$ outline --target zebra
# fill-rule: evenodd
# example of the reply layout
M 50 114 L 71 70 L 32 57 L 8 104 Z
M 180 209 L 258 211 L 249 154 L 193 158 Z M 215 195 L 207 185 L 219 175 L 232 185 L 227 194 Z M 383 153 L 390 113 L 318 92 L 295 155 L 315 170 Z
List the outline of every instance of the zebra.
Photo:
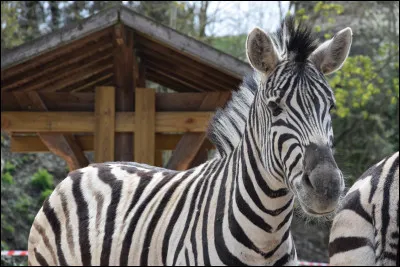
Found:
M 329 240 L 329 249 L 330 265 L 357 265 L 370 266 L 377 265 L 390 266 L 399 265 L 399 151 L 383 159 L 365 171 L 349 190 L 342 202 L 338 211 L 334 218 L 331 229 Z
M 308 25 L 296 22 L 292 15 L 283 19 L 276 33 L 270 34 L 257 27 L 248 34 L 246 42 L 246 53 L 254 72 L 248 74 L 225 106 L 217 110 L 210 122 L 207 133 L 217 150 L 217 156 L 196 167 L 183 171 L 175 171 L 134 162 L 114 162 L 96 163 L 69 173 L 44 202 L 33 222 L 28 241 L 29 265 L 262 265 L 293 265 L 297 263 L 297 256 L 290 228 L 295 196 L 306 213 L 316 216 L 323 216 L 334 211 L 344 188 L 344 178 L 332 154 L 333 135 L 330 111 L 335 105 L 334 95 L 324 76 L 341 68 L 347 58 L 352 40 L 351 28 L 342 29 L 331 39 L 320 44 Z

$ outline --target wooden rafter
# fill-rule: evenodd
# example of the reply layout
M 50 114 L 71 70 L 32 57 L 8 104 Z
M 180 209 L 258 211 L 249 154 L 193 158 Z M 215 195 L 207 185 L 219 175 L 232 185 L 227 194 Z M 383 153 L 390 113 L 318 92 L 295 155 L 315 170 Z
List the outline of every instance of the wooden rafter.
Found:
M 1 89 L 5 91 L 10 89 L 19 87 L 23 87 L 31 82 L 35 83 L 39 83 L 44 80 L 49 79 L 49 77 L 55 77 L 59 76 L 63 74 L 67 68 L 74 68 L 78 66 L 82 66 L 86 62 L 90 62 L 95 59 L 99 58 L 99 54 L 101 55 L 104 50 L 109 52 L 112 45 L 109 41 L 104 40 L 104 41 L 95 43 L 95 44 L 84 49 L 86 50 L 78 53 L 69 54 L 61 58 L 57 58 L 57 60 L 51 61 L 36 68 L 26 73 L 26 75 L 13 77 L 12 79 L 7 80 Z
M 192 81 L 197 84 L 201 84 L 202 87 L 209 88 L 210 91 L 215 90 L 224 91 L 228 89 L 231 90 L 233 86 L 232 81 L 224 81 L 220 79 L 216 79 L 210 74 L 216 71 L 208 68 L 208 70 L 203 69 L 199 70 L 194 68 L 188 64 L 183 64 L 165 56 L 155 51 L 149 52 L 142 52 L 141 54 L 143 58 L 147 61 L 152 63 L 152 65 L 157 66 L 161 69 L 166 69 L 175 73 L 179 76 L 185 77 L 187 79 Z
M 76 142 L 73 136 L 70 134 L 44 133 L 38 133 L 38 135 L 41 140 L 47 147 L 50 151 L 59 156 L 65 160 L 70 170 L 72 170 L 87 166 L 89 163 L 83 151 Z M 14 94 L 17 99 L 22 107 L 26 107 L 28 106 L 33 110 L 39 110 L 46 111 L 47 109 L 44 103 L 40 97 L 36 92 L 24 93 L 15 92 Z
M 189 57 L 183 56 L 179 52 L 165 46 L 161 44 L 156 43 L 142 36 L 138 35 L 137 37 L 138 43 L 138 51 L 139 55 L 146 57 L 146 55 L 150 55 L 157 58 L 166 59 L 182 66 L 186 67 L 189 71 L 196 72 L 204 72 L 209 74 L 209 78 L 217 82 L 225 87 L 231 88 L 231 85 L 241 81 L 239 79 L 231 76 L 225 73 L 221 72 L 217 69 L 211 68 Z
M 2 82 L 12 78 L 17 75 L 24 75 L 27 71 L 35 69 L 46 63 L 58 58 L 65 56 L 70 56 L 73 51 L 77 52 L 82 51 L 83 48 L 87 46 L 87 44 L 91 42 L 96 41 L 110 34 L 110 27 L 105 29 L 95 32 L 85 37 L 80 40 L 77 40 L 69 44 L 58 48 L 52 51 L 43 54 L 39 57 L 35 57 L 27 61 L 12 67 L 2 70 Z

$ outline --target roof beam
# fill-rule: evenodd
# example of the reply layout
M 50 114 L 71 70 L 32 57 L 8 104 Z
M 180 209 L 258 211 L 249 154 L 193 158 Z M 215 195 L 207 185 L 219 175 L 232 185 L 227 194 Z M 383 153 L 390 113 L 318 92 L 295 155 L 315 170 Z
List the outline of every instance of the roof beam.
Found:
M 25 73 L 11 77 L 10 79 L 2 80 L 2 85 L 1 90 L 7 91 L 7 90 L 24 86 L 29 85 L 29 82 L 38 83 L 51 77 L 55 77 L 63 74 L 67 68 L 75 68 L 81 66 L 86 62 L 90 62 L 100 57 L 98 56 L 105 53 L 102 51 L 110 51 L 112 45 L 109 40 L 105 39 L 88 46 L 75 52 L 67 54 L 54 60 L 45 63 L 25 72 Z M 112 52 L 107 52 L 110 54 Z
M 22 133 L 40 132 L 86 133 L 95 132 L 95 116 L 94 112 L 28 112 L 22 111 L 20 112 L 1 112 L 1 130 Z M 156 112 L 155 117 L 155 131 L 160 133 L 193 132 L 205 132 L 207 128 L 210 119 L 215 112 Z M 129 132 L 131 133 L 135 131 L 135 112 L 115 112 L 115 132 Z
M 50 152 L 49 148 L 45 145 L 38 135 L 29 136 L 25 135 L 19 135 L 16 133 L 11 136 L 11 145 L 10 150 L 14 153 L 43 153 Z M 156 150 L 174 150 L 178 142 L 182 138 L 183 134 L 170 134 L 156 133 L 155 138 L 155 144 Z M 83 151 L 87 152 L 94 151 L 94 135 L 74 135 L 75 141 Z M 205 141 L 204 149 L 213 149 L 214 147 L 212 143 L 208 140 Z
M 71 84 L 84 77 L 90 75 L 90 76 L 112 67 L 111 55 L 108 51 L 104 51 L 106 52 L 94 56 L 89 60 L 84 60 L 75 64 L 73 68 L 66 70 L 62 69 L 56 73 L 53 73 L 51 77 L 46 76 L 39 79 L 21 87 L 13 89 L 19 91 L 30 91 L 37 90 L 45 92 L 48 91 L 54 91 Z

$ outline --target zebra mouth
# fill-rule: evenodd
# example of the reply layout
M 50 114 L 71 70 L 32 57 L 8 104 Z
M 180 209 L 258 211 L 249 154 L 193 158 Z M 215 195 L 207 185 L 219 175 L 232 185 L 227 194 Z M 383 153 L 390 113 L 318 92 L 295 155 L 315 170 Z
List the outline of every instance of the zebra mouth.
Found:
M 320 216 L 325 216 L 331 214 L 336 210 L 334 208 L 333 210 L 326 212 L 317 212 L 310 208 L 305 205 L 299 201 L 300 202 L 302 207 L 305 212 L 311 215 L 319 217 Z
M 330 210 L 332 211 L 324 212 L 317 212 L 314 210 L 310 208 L 301 201 L 300 197 L 297 197 L 298 200 L 301 206 L 301 207 L 306 213 L 316 217 L 320 217 L 329 215 L 333 213 L 334 213 L 335 209 Z

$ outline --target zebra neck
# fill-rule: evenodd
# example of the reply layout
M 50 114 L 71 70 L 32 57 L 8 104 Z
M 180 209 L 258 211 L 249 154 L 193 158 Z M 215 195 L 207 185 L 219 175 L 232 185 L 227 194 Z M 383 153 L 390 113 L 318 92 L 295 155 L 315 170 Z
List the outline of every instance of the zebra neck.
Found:
M 283 228 L 289 227 L 292 215 L 294 197 L 291 191 L 281 183 L 277 183 L 275 178 L 269 175 L 269 172 L 263 167 L 259 157 L 259 152 L 255 150 L 256 147 L 246 133 L 242 141 L 233 154 L 231 160 L 231 165 L 234 170 L 232 171 L 234 178 L 232 182 L 233 191 L 232 200 L 238 208 L 242 208 L 246 215 L 247 219 L 257 216 L 263 219 L 271 227 L 267 227 L 269 233 L 280 231 Z
M 218 201 L 216 205 L 216 224 L 215 236 L 223 239 L 229 251 L 238 252 L 240 256 L 239 259 L 245 262 L 250 258 L 257 264 L 272 264 L 284 255 L 289 258 L 294 250 L 292 237 L 289 230 L 292 216 L 293 200 L 293 196 L 286 188 L 275 190 L 270 188 L 267 181 L 260 173 L 262 173 L 255 161 L 253 153 L 239 146 L 223 162 L 224 166 L 219 174 L 221 185 L 219 188 Z

